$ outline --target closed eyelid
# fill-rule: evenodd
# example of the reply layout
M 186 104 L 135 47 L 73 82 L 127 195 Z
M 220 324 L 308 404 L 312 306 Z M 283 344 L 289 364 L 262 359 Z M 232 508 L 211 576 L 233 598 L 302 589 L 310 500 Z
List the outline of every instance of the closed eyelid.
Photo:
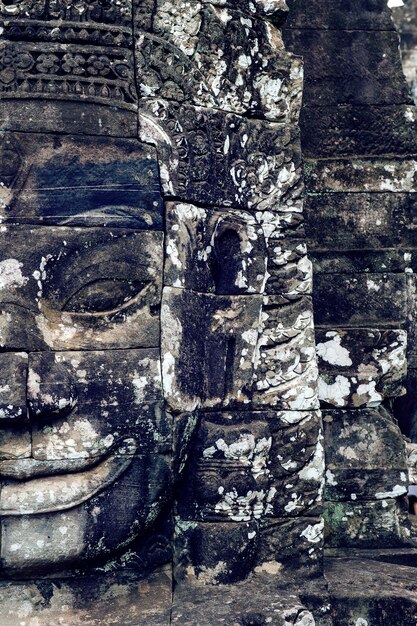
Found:
M 116 307 L 108 310 L 98 311 L 79 312 L 68 308 L 68 305 L 74 297 L 81 292 L 86 286 L 81 287 L 76 294 L 74 294 L 67 300 L 62 309 L 63 312 L 72 313 L 70 314 L 80 318 L 102 317 L 112 315 L 120 312 L 138 303 L 145 294 L 151 287 L 151 283 L 149 282 L 142 285 L 142 286 L 136 294 Z

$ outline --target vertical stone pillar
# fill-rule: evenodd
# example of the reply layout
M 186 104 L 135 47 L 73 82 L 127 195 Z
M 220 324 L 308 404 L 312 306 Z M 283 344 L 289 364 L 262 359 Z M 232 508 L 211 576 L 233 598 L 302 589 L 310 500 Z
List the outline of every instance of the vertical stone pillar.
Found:
M 406 331 L 409 313 L 409 278 L 414 270 L 414 237 L 410 219 L 415 193 L 415 162 L 413 156 L 417 150 L 415 111 L 402 72 L 396 32 L 385 0 L 374 2 L 322 2 L 317 6 L 303 0 L 292 0 L 290 17 L 285 29 L 284 39 L 291 50 L 305 58 L 305 87 L 301 121 L 303 153 L 306 158 L 307 230 L 315 272 L 314 297 L 320 376 L 319 393 L 324 413 L 326 460 L 325 508 L 328 546 L 367 548 L 404 545 L 410 538 L 403 498 L 407 490 L 406 464 L 402 436 L 392 414 L 392 401 L 404 392 L 402 384 L 406 374 Z

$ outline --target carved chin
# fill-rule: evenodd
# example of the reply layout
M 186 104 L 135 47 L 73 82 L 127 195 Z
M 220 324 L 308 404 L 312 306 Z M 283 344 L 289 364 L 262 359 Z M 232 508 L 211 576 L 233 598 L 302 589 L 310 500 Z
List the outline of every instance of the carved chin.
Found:
M 36 466 L 31 469 L 38 477 L 7 483 L 2 489 L 0 497 L 1 549 L 2 568 L 12 575 L 24 576 L 31 572 L 62 570 L 75 564 L 109 555 L 126 546 L 151 524 L 160 513 L 172 488 L 172 477 L 170 465 L 163 456 L 151 455 L 139 456 L 135 454 L 136 445 L 130 440 L 124 442 L 106 458 L 93 467 L 78 472 L 45 476 L 40 477 Z M 8 470 L 9 477 L 13 471 L 9 465 Z M 30 472 L 30 468 L 24 468 L 26 475 Z

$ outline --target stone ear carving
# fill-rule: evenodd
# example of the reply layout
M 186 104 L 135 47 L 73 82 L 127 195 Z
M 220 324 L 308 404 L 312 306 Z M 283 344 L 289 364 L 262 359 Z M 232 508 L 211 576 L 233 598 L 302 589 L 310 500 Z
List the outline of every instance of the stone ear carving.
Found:
M 204 209 L 183 203 L 167 203 L 167 230 L 165 280 L 162 321 L 163 368 L 166 397 L 170 405 L 177 410 L 191 410 L 198 407 L 227 405 L 247 401 L 251 392 L 254 370 L 256 344 L 259 328 L 263 291 L 266 280 L 266 246 L 263 232 L 249 213 L 243 211 Z
M 165 284 L 197 291 L 222 295 L 255 294 L 262 293 L 265 287 L 267 258 L 266 244 L 263 230 L 249 212 L 229 209 L 205 209 L 184 203 L 167 203 L 167 255 L 165 269 Z
M 8 427 L 6 426 L 19 427 L 23 424 L 27 423 L 28 418 L 27 401 L 28 355 L 25 353 L 1 353 L 0 359 L 0 430 Z M 0 449 L 0 458 L 3 456 Z
M 210 222 L 214 226 L 210 244 L 211 248 L 208 258 L 208 264 L 213 277 L 215 293 L 229 295 L 248 293 L 262 293 L 266 282 L 266 276 L 267 254 L 264 233 L 249 214 L 228 212 L 214 214 Z

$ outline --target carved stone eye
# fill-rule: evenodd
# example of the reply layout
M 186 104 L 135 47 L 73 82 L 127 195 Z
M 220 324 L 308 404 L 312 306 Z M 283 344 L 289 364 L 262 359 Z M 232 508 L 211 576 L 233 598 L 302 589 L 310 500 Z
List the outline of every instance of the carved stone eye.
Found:
M 84 313 L 100 313 L 111 312 L 119 309 L 124 306 L 143 290 L 145 283 L 120 279 L 99 279 L 83 286 L 68 299 L 63 306 L 63 310 L 67 312 Z

